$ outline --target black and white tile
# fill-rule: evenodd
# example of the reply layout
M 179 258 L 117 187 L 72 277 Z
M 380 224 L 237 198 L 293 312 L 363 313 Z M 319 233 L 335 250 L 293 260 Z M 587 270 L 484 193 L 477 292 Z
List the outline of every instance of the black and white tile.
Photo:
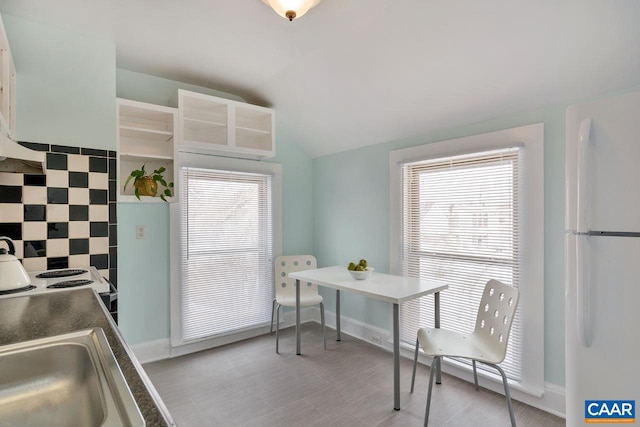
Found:
M 46 175 L 0 173 L 0 236 L 7 236 L 14 240 L 16 247 L 16 256 L 22 260 L 25 269 L 32 271 L 56 268 L 71 268 L 92 265 L 115 284 L 117 280 L 117 263 L 116 172 L 116 151 L 21 142 L 21 144 L 34 150 L 46 152 Z

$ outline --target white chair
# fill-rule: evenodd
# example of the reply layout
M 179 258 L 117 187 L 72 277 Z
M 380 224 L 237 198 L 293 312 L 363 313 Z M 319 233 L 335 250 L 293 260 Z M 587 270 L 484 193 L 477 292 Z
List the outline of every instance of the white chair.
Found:
M 476 362 L 480 362 L 493 367 L 499 372 L 502 378 L 512 426 L 516 425 L 514 413 L 512 406 L 507 379 L 505 373 L 497 364 L 502 362 L 505 357 L 511 327 L 515 311 L 518 303 L 519 293 L 517 289 L 495 280 L 490 280 L 485 287 L 478 311 L 474 333 L 468 334 L 463 334 L 442 329 L 428 328 L 420 328 L 417 335 L 411 389 L 413 394 L 419 346 L 421 346 L 425 354 L 434 358 L 431 366 L 424 425 L 426 427 L 428 422 L 434 374 L 441 367 L 442 357 L 454 357 L 471 359 L 473 368 L 475 388 L 478 389 Z
M 273 332 L 273 323 L 274 311 L 276 315 L 276 353 L 279 353 L 279 325 L 280 309 L 282 306 L 291 307 L 296 307 L 295 279 L 289 278 L 288 273 L 299 271 L 308 270 L 317 268 L 317 263 L 315 257 L 308 255 L 295 255 L 293 256 L 280 256 L 275 259 L 275 297 L 273 301 L 271 325 L 271 332 Z M 319 295 L 317 285 L 309 283 L 300 282 L 300 306 L 305 307 L 319 304 L 320 308 L 324 348 L 326 349 L 325 324 L 323 297 Z

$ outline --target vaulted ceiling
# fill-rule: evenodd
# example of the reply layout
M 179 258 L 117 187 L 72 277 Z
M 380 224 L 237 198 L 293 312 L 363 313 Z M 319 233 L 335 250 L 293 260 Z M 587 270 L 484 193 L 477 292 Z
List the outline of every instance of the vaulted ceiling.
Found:
M 276 108 L 279 125 L 313 157 L 452 127 L 554 104 L 568 103 L 640 85 L 640 1 L 631 0 L 325 0 L 299 20 L 287 22 L 259 0 L 0 0 L 1 13 L 110 38 L 117 44 L 117 67 L 234 93 L 253 103 Z

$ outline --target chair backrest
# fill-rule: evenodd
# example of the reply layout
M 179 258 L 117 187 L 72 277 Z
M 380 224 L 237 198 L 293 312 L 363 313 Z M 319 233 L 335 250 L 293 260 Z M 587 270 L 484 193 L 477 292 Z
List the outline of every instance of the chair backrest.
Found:
M 486 284 L 481 300 L 478 312 L 474 334 L 482 338 L 494 354 L 499 355 L 500 360 L 495 363 L 501 362 L 505 356 L 510 332 L 519 297 L 519 293 L 518 289 L 505 284 L 493 279 Z
M 276 258 L 274 271 L 275 273 L 275 289 L 276 297 L 290 297 L 295 298 L 295 279 L 289 278 L 288 273 L 299 271 L 308 270 L 317 268 L 317 263 L 315 257 L 310 255 L 294 255 L 290 256 L 280 256 Z M 302 299 L 306 296 L 313 296 L 318 294 L 318 290 L 317 285 L 309 283 L 301 283 L 300 295 Z

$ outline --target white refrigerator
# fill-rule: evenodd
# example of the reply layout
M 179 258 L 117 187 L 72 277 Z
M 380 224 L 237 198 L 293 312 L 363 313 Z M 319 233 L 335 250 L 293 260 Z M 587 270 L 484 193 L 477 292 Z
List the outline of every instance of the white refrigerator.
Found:
M 629 421 L 636 403 L 640 404 L 640 92 L 568 107 L 566 114 L 566 272 L 565 329 L 566 351 L 566 426 L 583 426 L 597 418 L 601 421 L 618 422 Z

